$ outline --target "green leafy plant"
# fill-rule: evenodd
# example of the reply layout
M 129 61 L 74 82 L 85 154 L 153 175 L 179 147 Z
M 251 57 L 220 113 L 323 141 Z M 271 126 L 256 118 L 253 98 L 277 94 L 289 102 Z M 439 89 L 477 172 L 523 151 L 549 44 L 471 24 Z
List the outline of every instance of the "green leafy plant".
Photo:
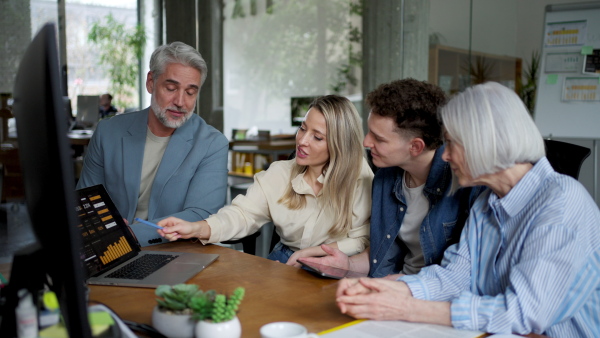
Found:
M 126 107 L 132 104 L 139 72 L 138 68 L 139 60 L 141 59 L 146 41 L 145 29 L 140 24 L 132 28 L 127 28 L 124 23 L 118 21 L 110 14 L 105 17 L 105 23 L 95 22 L 92 26 L 88 35 L 88 40 L 95 45 L 100 57 L 100 64 L 107 67 L 108 74 L 110 78 L 110 90 L 114 96 L 116 105 L 120 107 Z
M 170 312 L 177 314 L 192 314 L 191 303 L 192 299 L 203 294 L 202 290 L 199 290 L 198 285 L 192 284 L 178 284 L 173 286 L 167 285 L 161 285 L 156 288 L 155 295 L 162 298 L 157 298 L 157 302 L 160 310 Z
M 524 77 L 525 80 L 523 84 L 520 88 L 519 95 L 527 108 L 532 116 L 533 115 L 535 104 L 537 88 L 538 78 L 538 74 L 540 63 L 540 55 L 539 51 L 533 51 L 529 62 L 525 70 Z
M 216 323 L 228 321 L 234 318 L 238 310 L 239 306 L 245 295 L 245 289 L 241 287 L 237 287 L 229 297 L 222 294 L 217 294 L 216 291 L 212 290 L 195 295 L 190 302 L 190 306 L 194 313 L 192 317 L 196 320 L 212 321 L 212 322 Z
M 468 63 L 468 60 L 465 60 L 467 63 L 462 66 L 462 69 L 467 71 L 471 77 L 471 85 L 481 84 L 490 81 L 496 81 L 497 79 L 492 76 L 493 71 L 495 67 L 495 62 L 483 56 L 474 56 L 474 62 Z

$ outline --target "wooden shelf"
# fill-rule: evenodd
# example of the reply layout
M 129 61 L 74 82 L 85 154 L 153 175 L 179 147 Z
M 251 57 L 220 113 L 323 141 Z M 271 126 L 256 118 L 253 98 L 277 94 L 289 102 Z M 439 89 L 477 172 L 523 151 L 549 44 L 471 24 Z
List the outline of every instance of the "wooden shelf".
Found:
M 274 161 L 287 158 L 295 149 L 295 139 L 286 139 L 284 140 L 254 141 L 230 141 L 229 146 L 231 158 L 231 166 L 229 176 L 252 178 L 255 173 L 265 169 Z
M 520 58 L 508 56 L 472 51 L 451 47 L 439 45 L 431 45 L 429 52 L 429 70 L 428 81 L 439 86 L 449 95 L 453 95 L 464 90 L 469 86 L 488 81 L 494 81 L 502 84 L 517 91 L 520 89 L 521 84 L 522 62 Z M 471 59 L 470 68 L 469 67 L 469 54 Z
M 231 171 L 230 170 L 228 174 L 231 176 L 245 178 L 253 178 L 253 174 L 248 174 L 237 172 Z

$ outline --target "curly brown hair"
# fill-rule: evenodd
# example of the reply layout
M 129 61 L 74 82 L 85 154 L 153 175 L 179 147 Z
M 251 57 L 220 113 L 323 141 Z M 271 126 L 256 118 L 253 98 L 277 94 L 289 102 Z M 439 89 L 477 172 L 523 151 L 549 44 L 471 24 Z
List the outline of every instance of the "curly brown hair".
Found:
M 403 130 L 409 132 L 412 136 L 422 138 L 427 148 L 431 150 L 436 149 L 443 144 L 441 122 L 438 117 L 438 110 L 446 103 L 447 99 L 445 93 L 437 86 L 423 81 L 419 81 L 412 78 L 407 78 L 380 85 L 366 96 L 366 103 L 371 109 L 371 113 L 386 117 L 390 117 L 394 119 L 399 130 Z

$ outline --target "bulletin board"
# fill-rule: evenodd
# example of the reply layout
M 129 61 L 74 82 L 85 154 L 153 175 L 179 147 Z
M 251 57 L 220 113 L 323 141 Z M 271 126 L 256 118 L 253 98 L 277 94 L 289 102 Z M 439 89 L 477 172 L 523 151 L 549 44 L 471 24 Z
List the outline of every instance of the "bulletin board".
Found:
M 536 124 L 544 137 L 587 138 L 600 138 L 600 1 L 585 3 L 546 6 L 538 88 L 534 115 Z

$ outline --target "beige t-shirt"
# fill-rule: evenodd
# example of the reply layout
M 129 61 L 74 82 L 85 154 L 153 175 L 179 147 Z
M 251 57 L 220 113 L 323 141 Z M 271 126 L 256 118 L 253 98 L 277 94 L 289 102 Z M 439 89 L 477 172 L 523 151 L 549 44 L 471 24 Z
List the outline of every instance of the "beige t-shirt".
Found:
M 148 208 L 151 192 L 152 185 L 161 161 L 170 139 L 170 136 L 164 137 L 159 137 L 153 134 L 148 127 L 144 152 L 140 184 L 140 188 L 135 216 L 145 220 L 148 218 Z
M 323 244 L 337 242 L 339 249 L 347 255 L 353 255 L 363 251 L 369 244 L 369 240 L 371 201 L 371 189 L 373 174 L 365 159 L 358 180 L 355 184 L 355 199 L 353 203 L 353 214 L 351 230 L 346 234 L 333 238 L 327 233 L 334 223 L 332 213 L 323 208 L 320 198 L 322 193 L 315 197 L 313 190 L 303 178 L 303 173 L 292 179 L 292 186 L 295 192 L 306 196 L 306 207 L 299 210 L 290 210 L 284 205 L 277 202 L 283 195 L 290 181 L 292 166 L 295 160 L 273 162 L 268 170 L 257 173 L 254 177 L 254 182 L 248 189 L 246 195 L 239 195 L 233 200 L 231 205 L 223 207 L 218 213 L 210 216 L 207 220 L 211 228 L 211 237 L 202 243 L 212 243 L 242 238 L 259 230 L 261 226 L 270 221 L 274 223 L 282 242 L 295 251 Z M 325 178 L 320 176 L 320 181 Z
M 408 249 L 408 251 L 404 259 L 403 274 L 417 274 L 421 268 L 425 266 L 425 262 L 420 240 L 420 229 L 424 219 L 429 209 L 429 202 L 423 193 L 424 184 L 414 188 L 408 188 L 406 184 L 406 179 L 403 179 L 403 193 L 406 201 L 407 207 L 406 213 L 399 231 L 398 237 L 402 240 Z

